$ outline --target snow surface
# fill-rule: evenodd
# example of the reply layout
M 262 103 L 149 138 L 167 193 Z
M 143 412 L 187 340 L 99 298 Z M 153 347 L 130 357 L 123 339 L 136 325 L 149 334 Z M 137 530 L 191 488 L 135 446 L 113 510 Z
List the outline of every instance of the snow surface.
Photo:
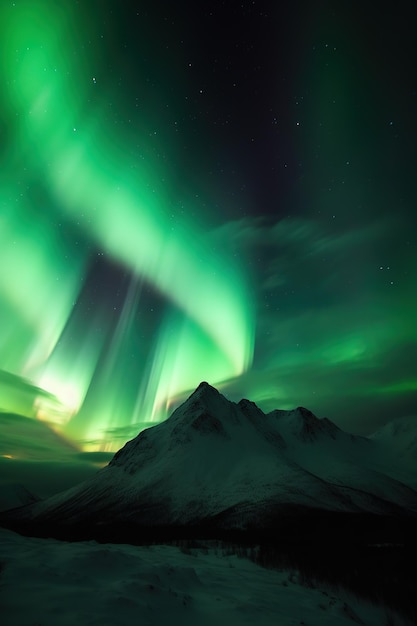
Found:
M 268 626 L 275 624 L 282 626 L 351 626 L 356 623 L 368 626 L 409 626 L 409 622 L 381 607 L 369 604 L 347 592 L 330 590 L 324 587 L 305 587 L 300 584 L 296 572 L 268 570 L 235 555 L 224 556 L 214 547 L 207 550 L 184 553 L 178 547 L 164 546 L 137 547 L 128 545 L 98 544 L 94 542 L 68 543 L 50 539 L 27 538 L 0 528 L 0 612 L 2 623 L 12 626 L 94 626 L 169 625 L 194 626 L 241 626 L 245 625 Z

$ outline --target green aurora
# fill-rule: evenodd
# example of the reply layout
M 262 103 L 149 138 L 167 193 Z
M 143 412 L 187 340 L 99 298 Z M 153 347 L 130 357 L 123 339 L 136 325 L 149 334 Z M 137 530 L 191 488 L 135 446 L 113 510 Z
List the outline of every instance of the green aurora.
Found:
M 82 407 L 98 369 L 99 382 L 91 389 L 96 401 L 89 417 L 74 420 L 73 435 L 94 441 L 113 421 L 120 425 L 143 415 L 148 422 L 159 418 L 172 398 L 193 386 L 195 380 L 206 378 L 218 383 L 241 374 L 252 361 L 253 321 L 243 277 L 227 253 L 215 254 L 197 224 L 173 214 L 170 178 L 176 173 L 157 162 L 134 168 L 124 155 L 129 152 L 127 138 L 109 135 L 101 120 L 100 103 L 93 107 L 88 117 L 83 113 L 97 88 L 93 69 L 61 52 L 64 41 L 70 49 L 75 16 L 51 3 L 30 2 L 11 7 L 3 18 L 3 82 L 8 85 L 6 102 L 13 125 L 11 145 L 5 157 L 8 172 L 3 170 L 4 178 L 15 182 L 3 200 L 6 230 L 2 235 L 2 265 L 14 270 L 2 280 L 2 352 L 7 356 L 3 368 L 27 376 L 56 396 L 73 417 Z M 106 311 L 91 311 L 91 319 L 79 318 L 77 307 L 83 276 L 88 273 L 92 258 L 84 241 L 91 240 L 102 252 L 124 266 L 133 276 L 116 322 Z M 128 372 L 133 366 L 125 356 L 135 343 L 135 312 L 141 306 L 140 285 L 144 279 L 166 298 L 160 326 L 153 340 L 145 371 Z M 26 191 L 29 179 L 41 180 L 39 194 L 47 197 L 35 199 Z M 75 238 L 67 245 L 59 229 L 66 221 Z M 136 397 L 126 400 L 126 385 L 134 385 Z M 146 148 L 147 137 L 139 137 Z M 16 185 L 21 191 L 16 199 Z
M 287 191 L 287 205 L 271 191 L 271 208 L 260 209 L 253 189 L 231 199 L 227 194 L 228 181 L 213 173 L 218 138 L 200 121 L 199 134 L 183 120 L 191 117 L 189 59 L 180 46 L 173 46 L 163 59 L 146 22 L 134 34 L 144 59 L 115 53 L 111 20 L 96 19 L 96 3 L 30 1 L 2 2 L 0 13 L 1 109 L 5 130 L 1 148 L 0 233 L 0 410 L 48 422 L 56 430 L 86 451 L 114 450 L 144 427 L 162 420 L 203 379 L 235 398 L 247 396 L 266 410 L 304 405 L 354 431 L 368 432 L 387 420 L 414 411 L 417 374 L 413 356 L 417 345 L 415 279 L 416 235 L 407 225 L 416 208 L 411 160 L 404 165 L 398 102 L 388 95 L 386 107 L 374 114 L 373 103 L 384 79 L 371 62 L 362 63 L 361 37 L 353 50 L 349 23 L 313 20 L 309 14 L 292 22 L 293 76 L 288 98 L 270 69 L 271 110 L 284 100 L 289 150 L 286 156 L 281 135 L 274 168 L 262 148 L 255 158 L 266 171 L 282 168 Z M 229 185 L 242 191 L 246 173 L 236 144 Z M 254 143 L 256 124 L 248 122 L 232 135 Z M 261 117 L 261 102 L 247 114 L 254 119 Z

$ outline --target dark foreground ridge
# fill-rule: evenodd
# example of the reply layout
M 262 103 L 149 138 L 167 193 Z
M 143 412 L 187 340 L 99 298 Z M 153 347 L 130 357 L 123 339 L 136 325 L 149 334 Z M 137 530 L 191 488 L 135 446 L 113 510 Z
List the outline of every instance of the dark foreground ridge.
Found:
M 404 545 L 411 549 L 417 546 L 417 515 L 384 515 L 360 512 L 359 513 L 327 511 L 294 505 L 283 508 L 274 516 L 270 524 L 253 524 L 241 529 L 237 527 L 226 527 L 221 524 L 221 514 L 200 523 L 183 525 L 169 524 L 157 524 L 148 525 L 130 521 L 118 520 L 102 522 L 96 520 L 68 523 L 44 520 L 17 520 L 10 516 L 10 512 L 0 513 L 0 525 L 26 536 L 48 537 L 69 541 L 93 540 L 106 543 L 128 543 L 134 545 L 139 545 L 169 541 L 203 539 L 229 541 L 250 544 L 268 543 L 283 548 L 302 545 L 306 546 L 320 543 L 329 546 L 346 545 L 353 546 L 376 545 Z

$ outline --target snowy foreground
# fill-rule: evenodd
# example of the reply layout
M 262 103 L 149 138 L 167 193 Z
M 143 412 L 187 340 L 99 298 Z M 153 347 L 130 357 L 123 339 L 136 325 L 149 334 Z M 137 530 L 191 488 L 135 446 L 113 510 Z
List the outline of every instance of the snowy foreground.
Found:
M 301 586 L 296 572 L 266 570 L 248 560 L 234 555 L 223 556 L 217 548 L 194 550 L 191 554 L 171 546 L 141 546 L 101 544 L 94 542 L 67 543 L 51 539 L 28 538 L 0 528 L 0 614 L 3 623 L 9 626 L 114 625 L 174 625 L 189 626 L 228 625 L 285 626 L 306 625 L 351 626 L 356 623 L 372 626 L 404 626 L 409 623 L 384 608 L 369 604 L 344 591 L 333 591 L 321 586 L 314 588 Z

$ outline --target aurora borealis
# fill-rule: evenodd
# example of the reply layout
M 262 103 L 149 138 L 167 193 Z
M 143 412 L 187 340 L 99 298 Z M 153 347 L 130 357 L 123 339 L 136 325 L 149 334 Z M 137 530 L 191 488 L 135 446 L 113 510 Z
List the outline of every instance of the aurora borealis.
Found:
M 416 375 L 416 124 L 417 86 L 412 68 L 416 53 L 411 24 L 404 13 L 354 7 L 348 3 L 298 3 L 284 9 L 273 2 L 214 3 L 192 8 L 188 2 L 160 3 L 97 1 L 3 0 L 0 6 L 1 92 L 0 281 L 0 410 L 44 421 L 83 451 L 114 451 L 146 425 L 160 421 L 204 379 L 233 399 L 248 397 L 265 410 L 303 405 L 351 431 L 367 433 L 393 418 L 415 413 Z
M 9 208 L 13 241 L 9 233 L 5 262 L 16 269 L 19 282 L 6 280 L 7 303 L 15 304 L 25 317 L 27 295 L 36 302 L 26 318 L 14 324 L 17 333 L 22 323 L 35 330 L 32 348 L 30 339 L 23 344 L 23 355 L 9 347 L 22 370 L 60 400 L 72 419 L 68 429 L 87 438 L 96 437 L 102 425 L 129 424 L 137 414 L 152 422 L 173 396 L 192 386 L 196 375 L 220 381 L 240 374 L 250 362 L 252 346 L 252 318 L 240 272 L 226 252 L 216 255 L 193 220 L 175 215 L 169 193 L 169 168 L 157 163 L 137 167 L 124 156 L 126 140 L 116 136 L 110 141 L 100 122 L 99 105 L 80 121 L 80 110 L 98 87 L 91 67 L 78 68 L 60 53 L 62 41 L 72 41 L 75 17 L 47 3 L 28 3 L 11 7 L 5 21 L 6 71 L 10 109 L 18 113 L 14 136 L 21 137 L 19 157 L 41 182 L 48 209 L 22 194 L 22 199 Z M 137 339 L 138 333 L 147 334 L 150 326 L 140 328 L 140 308 L 146 305 L 140 295 L 143 281 L 153 286 L 166 302 L 158 304 L 160 319 L 150 341 Z M 116 285 L 111 285 L 111 270 L 102 259 L 103 298 L 86 309 L 84 303 L 97 286 L 88 284 L 97 262 L 92 259 L 92 246 L 99 250 L 95 255 L 108 257 L 123 266 Z M 38 216 L 56 227 L 44 243 L 42 224 L 37 233 Z M 26 270 L 25 245 L 37 263 L 34 272 Z M 86 83 L 84 90 L 86 94 L 71 91 L 71 85 Z M 85 403 L 89 408 L 90 416 L 75 417 Z M 74 229 L 69 247 L 60 241 Z M 36 146 L 35 158 L 28 154 L 27 145 Z M 48 285 L 49 292 L 42 293 L 42 285 Z M 28 221 L 30 229 L 18 226 Z M 139 135 L 134 141 L 148 142 Z

